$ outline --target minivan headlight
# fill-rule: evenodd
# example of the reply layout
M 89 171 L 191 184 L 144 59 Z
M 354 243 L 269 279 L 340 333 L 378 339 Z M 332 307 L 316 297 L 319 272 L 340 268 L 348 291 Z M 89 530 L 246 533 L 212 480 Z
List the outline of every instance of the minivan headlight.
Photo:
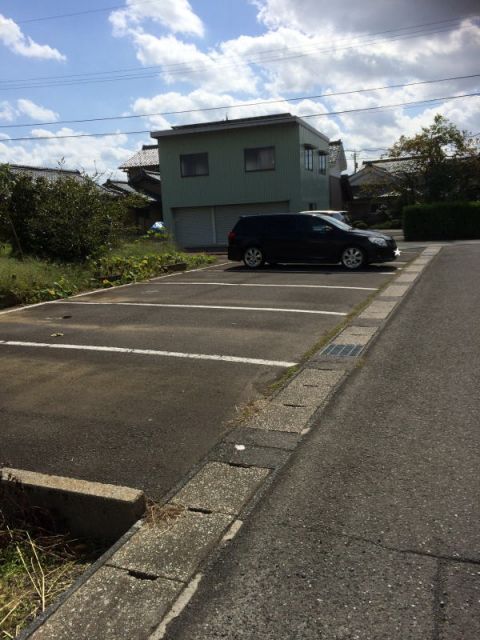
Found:
M 387 241 L 384 239 L 379 237 L 375 237 L 371 236 L 373 237 L 368 237 L 368 240 L 372 243 L 379 246 L 386 247 L 387 245 Z

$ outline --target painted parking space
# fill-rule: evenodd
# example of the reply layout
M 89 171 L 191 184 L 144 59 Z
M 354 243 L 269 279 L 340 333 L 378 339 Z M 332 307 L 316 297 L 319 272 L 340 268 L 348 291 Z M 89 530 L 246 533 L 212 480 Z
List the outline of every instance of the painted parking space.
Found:
M 260 396 L 282 371 L 301 360 L 301 356 L 396 273 L 396 267 L 385 265 L 350 274 L 337 267 L 280 267 L 252 272 L 228 262 L 211 268 L 157 278 L 147 283 L 116 288 L 0 314 L 0 409 L 2 413 L 1 464 L 145 489 L 149 495 L 160 499 L 213 447 L 246 404 Z

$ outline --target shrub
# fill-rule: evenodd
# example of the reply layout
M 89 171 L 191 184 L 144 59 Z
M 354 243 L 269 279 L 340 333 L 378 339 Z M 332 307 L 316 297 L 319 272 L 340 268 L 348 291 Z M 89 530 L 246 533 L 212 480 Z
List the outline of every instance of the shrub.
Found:
M 368 229 L 368 226 L 366 222 L 359 220 L 353 222 L 353 227 L 357 229 L 363 230 Z
M 397 219 L 389 219 L 389 220 L 374 225 L 375 230 L 376 229 L 401 229 L 401 221 Z
M 406 240 L 444 240 L 467 239 L 480 239 L 480 202 L 442 202 L 430 204 L 408 206 L 403 209 L 403 227 Z
M 8 168 L 2 168 L 0 190 L 3 194 L 3 204 L 0 213 L 0 239 L 10 242 L 17 255 L 28 255 L 46 259 L 70 262 L 83 262 L 87 257 L 97 255 L 107 247 L 116 245 L 126 232 L 129 210 L 144 199 L 135 196 L 126 198 L 115 197 L 104 191 L 90 178 L 83 176 L 81 180 L 65 177 L 52 181 L 43 178 L 35 179 L 26 174 L 8 175 Z

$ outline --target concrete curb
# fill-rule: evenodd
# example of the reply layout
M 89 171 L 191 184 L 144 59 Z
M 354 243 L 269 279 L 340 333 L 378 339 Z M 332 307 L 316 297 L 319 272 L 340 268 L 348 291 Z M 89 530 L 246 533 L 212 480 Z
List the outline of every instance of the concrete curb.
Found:
M 301 370 L 263 406 L 263 410 L 229 433 L 191 473 L 186 483 L 170 492 L 167 503 L 160 511 L 158 523 L 146 522 L 108 558 L 108 562 L 29 637 L 38 640 L 69 640 L 87 637 L 100 640 L 162 640 L 170 623 L 189 602 L 200 582 L 202 566 L 212 562 L 237 533 L 244 520 L 290 458 L 305 434 L 309 432 L 334 394 L 338 392 L 361 355 L 373 344 L 380 331 L 417 282 L 421 273 L 442 247 L 432 246 L 411 262 L 345 327 L 305 363 Z
M 3 496 L 12 503 L 18 498 L 30 506 L 47 509 L 62 522 L 72 535 L 91 539 L 99 539 L 111 544 L 117 540 L 144 514 L 146 505 L 144 493 L 138 490 L 120 486 L 111 485 L 11 468 L 2 468 L 0 472 L 0 482 Z

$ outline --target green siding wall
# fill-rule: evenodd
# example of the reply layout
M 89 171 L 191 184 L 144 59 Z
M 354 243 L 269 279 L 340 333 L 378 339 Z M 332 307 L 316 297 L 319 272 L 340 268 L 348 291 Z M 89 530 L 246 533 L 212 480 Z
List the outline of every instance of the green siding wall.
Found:
M 327 155 L 327 160 L 329 148 L 327 141 L 314 134 L 306 127 L 300 126 L 300 181 L 301 203 L 297 210 L 307 210 L 309 207 L 309 203 L 316 203 L 316 208 L 321 209 L 329 209 L 329 185 L 328 162 L 326 175 L 319 174 L 319 162 L 318 151 L 324 151 Z M 313 171 L 305 169 L 304 162 L 304 145 L 308 144 L 314 147 L 313 158 Z
M 294 122 L 288 124 L 236 129 L 159 138 L 160 171 L 162 178 L 162 195 L 165 223 L 172 229 L 172 209 L 182 207 L 193 207 L 270 202 L 289 201 L 291 211 L 308 208 L 308 202 L 316 202 L 319 207 L 328 207 L 328 177 L 318 175 L 318 165 L 313 182 L 311 176 L 303 176 L 303 161 L 302 136 L 317 147 L 322 143 L 328 152 L 328 142 Z M 244 172 L 244 148 L 275 146 L 275 171 Z M 209 176 L 182 178 L 180 172 L 180 154 L 209 152 Z

